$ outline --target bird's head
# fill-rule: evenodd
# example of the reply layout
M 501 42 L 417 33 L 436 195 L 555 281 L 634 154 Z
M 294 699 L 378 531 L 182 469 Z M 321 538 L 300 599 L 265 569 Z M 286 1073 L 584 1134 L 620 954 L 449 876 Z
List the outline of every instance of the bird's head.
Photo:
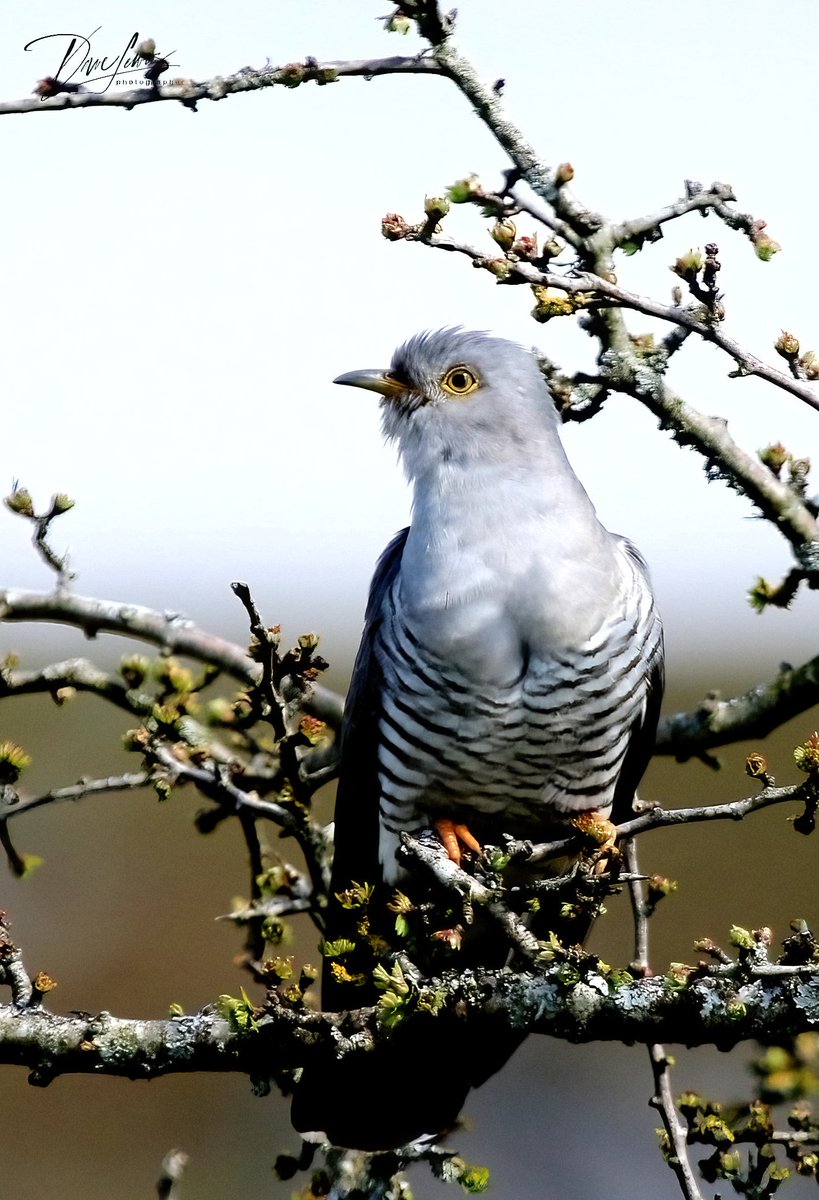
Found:
M 503 459 L 545 439 L 554 442 L 558 416 L 534 355 L 520 344 L 482 332 L 469 331 L 458 327 L 418 333 L 395 350 L 389 368 L 352 371 L 335 378 L 337 384 L 362 388 L 380 393 L 384 436 L 397 442 L 408 475 L 413 479 L 440 464 Z

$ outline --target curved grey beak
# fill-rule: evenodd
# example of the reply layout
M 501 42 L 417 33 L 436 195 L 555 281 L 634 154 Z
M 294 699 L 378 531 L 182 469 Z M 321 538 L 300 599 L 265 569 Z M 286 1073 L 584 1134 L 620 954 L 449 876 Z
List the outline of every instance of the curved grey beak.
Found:
M 379 369 L 367 369 L 348 372 L 337 377 L 332 381 L 336 384 L 355 387 L 376 392 L 384 396 L 393 397 L 402 394 L 406 391 L 406 386 L 394 378 L 385 370 Z

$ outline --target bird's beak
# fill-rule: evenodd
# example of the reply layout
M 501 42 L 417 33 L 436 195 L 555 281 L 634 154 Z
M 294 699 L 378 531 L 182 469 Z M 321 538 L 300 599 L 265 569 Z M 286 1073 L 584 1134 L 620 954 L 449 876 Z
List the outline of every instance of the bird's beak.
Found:
M 404 383 L 390 375 L 389 371 L 378 369 L 368 369 L 348 372 L 335 378 L 333 382 L 337 384 L 361 388 L 376 392 L 387 397 L 397 397 L 406 393 L 407 389 Z

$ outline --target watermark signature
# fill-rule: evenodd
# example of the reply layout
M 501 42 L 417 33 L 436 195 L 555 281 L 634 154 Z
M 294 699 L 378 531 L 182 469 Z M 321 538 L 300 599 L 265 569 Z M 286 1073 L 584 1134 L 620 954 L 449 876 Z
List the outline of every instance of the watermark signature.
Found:
M 60 90 L 92 90 L 102 94 L 111 87 L 153 87 L 155 80 L 146 75 L 155 59 L 143 57 L 137 50 L 147 45 L 138 32 L 133 33 L 122 51 L 114 54 L 99 55 L 92 46 L 92 39 L 102 30 L 100 25 L 88 35 L 73 33 L 58 33 L 45 35 L 31 40 L 24 47 L 25 52 L 42 49 L 46 44 L 55 57 L 62 55 L 57 68 L 49 78 L 68 86 Z M 162 60 L 167 68 L 169 55 L 165 54 Z

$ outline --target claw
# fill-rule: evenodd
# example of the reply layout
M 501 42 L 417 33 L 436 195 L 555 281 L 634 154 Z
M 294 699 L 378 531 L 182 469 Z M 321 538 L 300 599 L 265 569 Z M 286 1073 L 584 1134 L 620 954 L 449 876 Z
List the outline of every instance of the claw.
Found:
M 441 819 L 435 822 L 435 828 L 448 856 L 456 865 L 460 865 L 462 856 L 461 845 L 477 853 L 482 853 L 482 847 L 465 824 L 456 823 L 448 819 Z

